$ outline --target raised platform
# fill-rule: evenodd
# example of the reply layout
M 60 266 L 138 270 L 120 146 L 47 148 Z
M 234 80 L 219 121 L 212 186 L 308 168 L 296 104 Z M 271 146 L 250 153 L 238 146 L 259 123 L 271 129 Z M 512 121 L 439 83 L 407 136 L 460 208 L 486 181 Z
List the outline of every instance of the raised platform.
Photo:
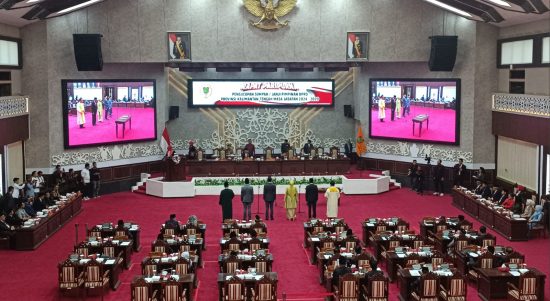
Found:
M 284 194 L 290 180 L 296 181 L 296 186 L 300 193 L 305 193 L 305 188 L 310 177 L 313 178 L 318 182 L 322 182 L 317 186 L 321 189 L 328 188 L 330 180 L 335 180 L 337 186 L 346 194 L 377 194 L 389 191 L 392 182 L 395 183 L 388 175 L 376 174 L 371 174 L 366 172 L 364 178 L 360 178 L 356 175 L 352 173 L 349 178 L 343 175 L 307 176 L 278 176 L 273 178 L 277 186 L 277 194 Z M 193 197 L 199 195 L 219 195 L 223 187 L 223 182 L 226 181 L 230 182 L 230 188 L 234 191 L 236 195 L 240 195 L 240 189 L 245 177 L 193 177 L 190 181 L 172 182 L 166 182 L 160 177 L 143 179 L 146 194 L 164 198 L 179 197 Z M 255 194 L 259 194 L 263 193 L 263 187 L 266 177 L 248 177 L 252 184 Z

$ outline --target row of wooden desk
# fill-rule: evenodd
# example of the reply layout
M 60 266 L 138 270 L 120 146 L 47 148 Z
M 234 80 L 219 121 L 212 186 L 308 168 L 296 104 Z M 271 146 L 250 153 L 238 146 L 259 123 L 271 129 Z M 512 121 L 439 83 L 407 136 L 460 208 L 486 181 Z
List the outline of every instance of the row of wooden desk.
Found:
M 350 159 L 332 159 L 322 160 L 286 160 L 256 161 L 208 160 L 198 161 L 190 160 L 186 161 L 187 169 L 187 175 L 192 176 L 224 176 L 247 175 L 328 175 L 341 175 L 347 173 L 350 167 Z
M 477 199 L 457 189 L 453 189 L 452 192 L 453 201 L 452 202 L 454 206 L 462 210 L 505 237 L 506 238 L 511 241 L 524 241 L 528 239 L 527 235 L 528 233 L 528 223 L 527 219 L 513 219 L 492 209 L 485 205 Z
M 22 227 L 15 229 L 15 250 L 33 250 L 37 248 L 71 219 L 81 211 L 82 205 L 82 195 L 76 195 L 73 197 L 49 216 L 40 219 L 38 223 L 30 227 L 26 228 Z

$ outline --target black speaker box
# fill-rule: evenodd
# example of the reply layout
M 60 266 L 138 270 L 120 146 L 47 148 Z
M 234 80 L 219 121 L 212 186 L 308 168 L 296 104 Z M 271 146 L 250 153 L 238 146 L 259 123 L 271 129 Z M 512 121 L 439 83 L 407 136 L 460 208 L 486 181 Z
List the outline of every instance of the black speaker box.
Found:
M 101 47 L 101 34 L 73 34 L 73 41 L 75 58 L 78 71 L 102 71 L 103 63 Z
M 179 118 L 179 106 L 170 106 L 169 111 L 169 120 L 173 120 L 177 118 Z
M 456 59 L 457 49 L 457 44 L 458 36 L 430 36 L 431 42 L 431 49 L 429 61 L 429 67 L 430 71 L 452 71 L 454 67 Z
M 354 118 L 354 116 L 353 107 L 350 105 L 346 105 L 342 106 L 344 107 L 344 116 L 350 118 Z

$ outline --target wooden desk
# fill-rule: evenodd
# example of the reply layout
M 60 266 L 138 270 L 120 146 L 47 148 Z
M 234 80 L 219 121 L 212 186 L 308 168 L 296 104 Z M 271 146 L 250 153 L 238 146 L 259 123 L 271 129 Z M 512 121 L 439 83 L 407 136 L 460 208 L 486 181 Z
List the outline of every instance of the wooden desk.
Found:
M 118 139 L 118 125 L 121 124 L 122 124 L 122 137 L 124 140 L 125 134 L 125 128 L 126 122 L 129 122 L 129 126 L 130 130 L 132 126 L 131 116 L 129 115 L 124 115 L 120 117 L 115 121 L 116 129 L 116 136 Z
M 433 220 L 424 220 L 419 222 L 420 231 L 420 235 L 423 237 L 427 238 L 429 235 L 429 233 L 436 233 L 436 224 L 440 221 L 439 218 L 437 218 Z M 445 223 L 447 227 L 447 229 L 452 230 L 457 230 L 459 229 L 461 225 L 459 224 L 458 217 L 447 217 Z M 471 221 L 464 220 L 464 223 L 472 225 Z
M 193 300 L 194 292 L 193 292 L 195 280 L 195 274 L 187 274 L 185 275 L 179 275 L 179 279 L 177 281 L 179 285 L 183 286 L 184 289 L 186 289 L 186 299 L 191 301 Z M 162 284 L 166 282 L 166 280 L 162 278 L 158 280 L 152 280 L 152 278 L 146 278 L 151 280 L 147 282 L 151 284 L 153 291 L 158 289 L 159 294 L 162 295 Z M 135 276 L 132 283 L 140 279 L 144 279 L 147 277 L 141 276 Z M 163 299 L 157 298 L 158 301 Z
M 413 125 L 413 135 L 414 137 L 415 128 L 415 124 L 418 123 L 419 123 L 419 137 L 421 137 L 421 133 L 423 125 L 423 122 L 426 121 L 427 123 L 426 129 L 429 129 L 429 115 L 418 115 L 412 119 Z
M 524 241 L 528 239 L 527 235 L 528 229 L 528 221 L 525 219 L 514 219 L 487 206 L 473 196 L 467 194 L 462 191 L 453 188 L 452 192 L 453 200 L 452 204 L 456 207 L 463 210 L 467 213 L 474 217 L 487 226 L 492 228 L 507 239 L 511 241 Z
M 313 159 L 315 160 L 284 160 L 260 161 L 206 160 L 201 161 L 193 160 L 187 160 L 186 164 L 188 168 L 187 172 L 189 176 L 234 176 L 238 175 L 242 176 L 251 175 L 249 176 L 288 175 L 341 175 L 349 172 L 350 160 L 346 158 L 341 159 L 329 160 Z
M 223 273 L 219 273 L 217 278 L 219 293 L 219 301 L 222 301 L 223 299 L 222 293 L 222 289 L 226 280 L 228 276 L 234 276 L 234 274 Z M 278 277 L 276 272 L 267 272 L 265 273 L 256 273 L 256 275 L 261 275 L 265 277 L 267 277 L 274 281 L 276 286 L 278 281 Z M 252 287 L 253 289 L 257 280 L 255 279 L 243 279 L 248 292 Z
M 130 223 L 130 225 L 125 225 L 124 227 L 129 233 L 132 240 L 132 244 L 134 252 L 138 252 L 141 250 L 140 239 L 140 230 L 139 225 L 138 225 L 134 223 Z M 103 224 L 98 224 L 97 227 L 101 229 L 101 237 L 104 238 L 110 237 L 114 237 L 115 235 L 116 228 L 114 227 L 112 223 L 111 223 L 109 227 L 103 227 Z
M 82 195 L 77 195 L 60 207 L 49 216 L 46 217 L 39 220 L 39 222 L 31 227 L 25 228 L 17 228 L 15 235 L 15 250 L 33 250 L 37 248 L 71 219 L 80 212 L 82 205 Z
M 258 238 L 261 242 L 261 248 L 264 249 L 269 249 L 270 239 L 266 237 L 258 237 Z M 250 237 L 246 237 L 248 238 L 240 239 L 241 245 L 240 243 L 241 249 L 242 250 L 249 248 L 248 244 L 251 239 Z M 225 251 L 224 250 L 225 244 L 229 239 L 227 238 L 221 238 L 219 243 L 221 252 Z
M 131 265 L 131 258 L 133 250 L 133 242 L 130 240 L 124 243 L 124 245 L 122 241 L 113 245 L 115 246 L 115 254 L 122 252 L 122 259 L 124 263 L 124 268 L 129 269 Z M 92 243 L 94 242 L 85 242 L 88 249 L 89 254 L 103 254 L 103 242 Z M 75 245 L 75 251 L 78 246 L 80 245 Z
M 404 257 L 400 257 L 397 253 L 393 251 L 389 251 L 387 257 L 387 271 L 390 282 L 394 282 L 397 278 L 398 265 L 405 269 L 406 261 L 407 263 L 407 258 L 409 254 L 406 253 Z M 427 253 L 423 252 L 416 252 L 416 254 L 420 255 L 420 263 L 427 263 L 431 262 L 431 255 Z
M 376 259 L 380 260 L 382 253 L 383 246 L 385 250 L 389 250 L 389 244 L 390 238 L 393 234 L 392 235 L 388 234 L 381 235 L 376 233 L 372 240 L 374 247 Z M 399 233 L 398 236 L 401 248 L 406 246 L 412 248 L 414 247 L 414 241 L 420 239 L 420 236 L 415 234 L 408 234 L 405 236 Z
M 168 238 L 164 239 L 167 248 L 166 253 L 178 253 L 181 245 L 185 244 L 189 244 L 192 251 L 195 251 L 197 256 L 199 256 L 199 265 L 203 266 L 202 265 L 202 259 L 203 242 L 204 238 L 196 238 L 193 242 L 187 241 L 180 237 L 176 237 L 174 238 Z M 154 251 L 154 246 L 155 240 L 151 245 L 151 251 Z
M 257 257 L 252 255 L 243 255 L 239 254 L 237 257 L 241 262 L 241 269 L 246 270 L 248 270 L 248 268 L 254 268 Z M 229 256 L 222 254 L 221 253 L 218 257 L 218 262 L 220 270 L 219 269 L 220 273 L 223 272 L 223 266 L 225 262 L 229 257 Z M 267 271 L 270 272 L 272 271 L 272 266 L 274 259 L 273 260 L 273 255 L 271 253 L 266 255 L 267 263 Z
M 255 228 L 251 228 L 255 225 L 254 221 L 246 223 L 240 222 L 241 223 L 231 224 L 223 223 L 221 226 L 222 231 L 223 235 L 229 234 L 231 233 L 233 229 L 237 229 L 239 234 L 243 233 L 247 234 L 251 234 L 254 229 Z M 261 223 L 264 227 L 266 234 L 267 232 L 267 227 L 265 223 L 261 221 Z
M 519 286 L 519 276 L 514 276 L 507 272 L 501 272 L 496 268 L 491 269 L 476 269 L 479 275 L 478 284 L 478 295 L 482 300 L 503 299 L 507 297 L 507 283 L 509 282 Z M 528 268 L 535 273 L 538 279 L 538 289 L 537 296 L 538 300 L 544 300 L 545 281 L 546 275 L 535 268 Z
M 104 260 L 100 263 L 103 267 L 103 271 L 109 270 L 109 284 L 112 290 L 116 290 L 121 283 L 119 276 L 122 271 L 122 266 L 119 261 L 118 263 L 115 258 L 108 258 L 104 257 Z M 85 261 L 87 261 L 82 259 L 77 262 L 77 274 L 80 274 L 81 272 L 85 272 L 85 265 L 86 267 Z M 113 260 L 115 264 L 106 264 L 104 263 L 109 260 Z
M 328 232 L 335 233 L 335 227 L 338 222 L 342 222 L 344 227 L 344 231 L 346 231 L 349 227 L 347 223 L 342 219 L 338 219 L 336 220 L 334 219 L 326 220 L 314 219 L 320 221 L 322 221 L 321 222 L 323 228 L 323 232 Z M 310 221 L 306 221 L 303 225 L 304 229 L 304 247 L 308 248 L 310 246 L 310 242 L 309 238 L 313 232 L 315 226 L 311 223 L 311 219 Z
M 376 233 L 377 226 L 379 225 L 380 221 L 382 221 L 387 231 L 391 231 L 393 232 L 397 230 L 397 226 L 398 222 L 405 222 L 408 229 L 410 225 L 408 222 L 404 221 L 400 218 L 394 219 L 392 222 L 392 218 L 368 218 L 362 222 L 362 239 L 365 244 L 369 244 L 371 240 L 372 235 Z

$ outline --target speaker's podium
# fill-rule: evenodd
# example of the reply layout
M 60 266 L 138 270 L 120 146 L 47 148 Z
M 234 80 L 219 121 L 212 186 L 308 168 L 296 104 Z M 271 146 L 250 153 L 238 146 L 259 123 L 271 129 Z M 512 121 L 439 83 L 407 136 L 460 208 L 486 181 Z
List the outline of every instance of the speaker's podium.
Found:
M 175 160 L 171 158 L 166 158 L 164 165 L 165 165 L 165 176 L 164 181 L 170 182 L 181 181 L 185 181 L 186 177 L 186 171 L 185 158 L 179 155 L 179 160 Z

